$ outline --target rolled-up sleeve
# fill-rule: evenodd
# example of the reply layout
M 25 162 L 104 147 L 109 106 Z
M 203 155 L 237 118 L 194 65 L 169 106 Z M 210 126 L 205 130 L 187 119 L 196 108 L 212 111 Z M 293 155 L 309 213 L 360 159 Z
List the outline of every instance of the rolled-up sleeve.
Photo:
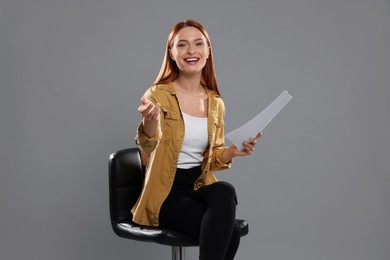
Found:
M 156 148 L 158 143 L 161 139 L 162 135 L 162 133 L 160 125 L 158 127 L 156 133 L 153 137 L 149 137 L 145 134 L 143 130 L 143 125 L 141 121 L 138 127 L 137 132 L 135 139 L 136 144 L 141 148 L 141 150 L 149 154 Z
M 231 168 L 232 160 L 226 163 L 222 161 L 222 155 L 228 147 L 225 147 L 224 142 L 224 121 L 225 109 L 224 104 L 222 100 L 220 100 L 220 104 L 219 102 L 220 108 L 217 123 L 219 129 L 218 133 L 214 133 L 216 134 L 215 139 L 211 152 L 210 170 L 213 171 L 217 171 Z
M 218 149 L 214 149 L 214 152 L 213 150 L 210 166 L 210 171 L 218 171 L 231 168 L 232 160 L 231 160 L 228 162 L 227 163 L 223 162 L 222 157 L 223 152 L 228 148 L 226 147 L 225 147 Z

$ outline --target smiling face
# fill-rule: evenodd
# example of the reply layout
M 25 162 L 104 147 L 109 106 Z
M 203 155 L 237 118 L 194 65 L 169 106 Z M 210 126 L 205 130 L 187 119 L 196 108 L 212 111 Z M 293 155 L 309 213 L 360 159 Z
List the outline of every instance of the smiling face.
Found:
M 206 38 L 201 31 L 194 27 L 190 26 L 181 29 L 172 40 L 172 45 L 170 49 L 170 55 L 172 59 L 176 62 L 177 66 L 180 70 L 180 73 L 193 74 L 200 73 L 204 67 L 210 54 L 209 45 Z

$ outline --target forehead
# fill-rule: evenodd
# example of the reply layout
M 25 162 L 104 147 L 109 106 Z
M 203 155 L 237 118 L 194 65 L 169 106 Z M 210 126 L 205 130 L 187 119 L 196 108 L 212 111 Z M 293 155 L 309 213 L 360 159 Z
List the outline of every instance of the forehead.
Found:
M 189 26 L 181 29 L 176 35 L 173 40 L 176 41 L 184 40 L 189 41 L 200 39 L 206 40 L 206 38 L 200 30 L 194 27 L 190 26 Z

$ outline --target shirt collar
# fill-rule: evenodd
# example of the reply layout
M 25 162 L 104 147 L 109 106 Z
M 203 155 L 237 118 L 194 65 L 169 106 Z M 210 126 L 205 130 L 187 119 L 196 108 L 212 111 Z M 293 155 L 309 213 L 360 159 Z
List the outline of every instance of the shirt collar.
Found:
M 171 95 L 176 95 L 176 91 L 172 83 L 166 83 L 168 84 L 163 84 L 159 85 L 159 87 L 160 89 L 168 91 Z M 219 95 L 215 93 L 216 92 L 206 87 L 204 87 L 205 90 L 207 95 L 211 98 L 219 97 Z

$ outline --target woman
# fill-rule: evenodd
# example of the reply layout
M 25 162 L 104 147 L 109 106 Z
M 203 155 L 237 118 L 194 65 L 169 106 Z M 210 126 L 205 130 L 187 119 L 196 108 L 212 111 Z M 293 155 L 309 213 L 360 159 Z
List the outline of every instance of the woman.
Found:
M 160 72 L 153 86 L 149 88 L 141 99 L 141 104 L 138 110 L 143 116 L 137 132 L 136 141 L 141 150 L 146 167 L 146 177 L 142 192 L 136 204 L 132 210 L 134 222 L 142 225 L 163 227 L 179 231 L 199 239 L 200 259 L 210 259 L 214 260 L 233 259 L 240 241 L 240 228 L 236 225 L 235 216 L 237 200 L 233 186 L 225 182 L 218 182 L 212 172 L 229 168 L 234 157 L 250 155 L 254 151 L 256 143 L 261 134 L 243 143 L 245 150 L 239 150 L 233 145 L 229 147 L 224 147 L 224 103 L 220 97 L 215 76 L 211 44 L 208 34 L 202 25 L 193 20 L 186 20 L 175 25 L 168 38 L 165 56 Z

